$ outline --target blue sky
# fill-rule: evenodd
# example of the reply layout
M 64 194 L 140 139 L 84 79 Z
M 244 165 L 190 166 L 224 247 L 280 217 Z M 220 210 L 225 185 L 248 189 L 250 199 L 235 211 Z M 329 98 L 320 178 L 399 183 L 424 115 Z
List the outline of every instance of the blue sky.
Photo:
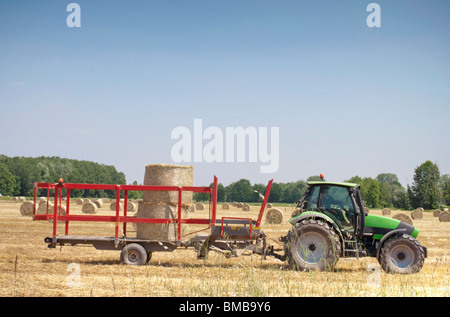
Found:
M 323 172 L 328 180 L 342 181 L 353 176 L 372 177 L 385 172 L 395 173 L 403 184 L 411 183 L 415 167 L 427 160 L 437 163 L 442 174 L 450 173 L 449 121 L 450 115 L 450 29 L 448 1 L 377 1 L 381 8 L 381 28 L 369 28 L 366 23 L 368 1 L 247 1 L 74 1 L 81 6 L 81 28 L 69 28 L 66 23 L 68 1 L 4 1 L 0 1 L 0 153 L 12 156 L 59 156 L 114 165 L 127 176 L 127 182 L 143 181 L 145 164 L 172 163 L 170 152 L 175 141 L 171 139 L 171 131 L 180 125 L 193 129 L 194 119 L 202 119 L 203 127 L 279 127 L 280 135 L 279 170 L 272 174 L 260 174 L 260 163 L 193 163 L 195 185 L 208 185 L 216 174 L 225 185 L 244 177 L 254 183 L 266 183 L 270 179 L 281 182 L 297 181 Z

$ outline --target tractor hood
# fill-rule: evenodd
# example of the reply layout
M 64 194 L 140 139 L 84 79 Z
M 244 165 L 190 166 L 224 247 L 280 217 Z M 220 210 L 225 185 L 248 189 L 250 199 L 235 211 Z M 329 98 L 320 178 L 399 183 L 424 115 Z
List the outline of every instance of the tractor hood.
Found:
M 394 219 L 382 216 L 368 214 L 365 218 L 365 233 L 373 233 L 373 239 L 380 239 L 386 234 L 394 230 L 400 230 L 404 229 L 405 233 L 410 235 L 415 238 L 418 236 L 419 230 L 413 226 L 401 221 Z

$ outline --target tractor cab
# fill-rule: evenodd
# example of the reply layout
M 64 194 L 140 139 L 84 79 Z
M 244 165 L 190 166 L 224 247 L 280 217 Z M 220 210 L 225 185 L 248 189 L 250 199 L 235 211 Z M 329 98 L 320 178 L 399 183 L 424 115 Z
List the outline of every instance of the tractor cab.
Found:
M 313 211 L 318 212 L 330 218 L 338 227 L 343 232 L 358 235 L 364 231 L 364 209 L 359 190 L 359 185 L 351 183 L 343 183 L 319 181 L 317 182 L 308 182 L 309 187 L 302 200 L 299 201 L 298 208 L 300 213 Z

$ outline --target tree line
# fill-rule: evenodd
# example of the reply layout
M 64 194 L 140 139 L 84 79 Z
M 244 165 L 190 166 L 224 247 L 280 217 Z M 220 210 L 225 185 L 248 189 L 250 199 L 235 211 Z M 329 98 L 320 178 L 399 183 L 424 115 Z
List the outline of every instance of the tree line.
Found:
M 22 196 L 29 197 L 34 195 L 34 182 L 51 183 L 56 183 L 59 178 L 63 178 L 64 182 L 70 183 L 126 184 L 125 174 L 117 171 L 114 166 L 101 164 L 89 161 L 62 158 L 58 157 L 9 157 L 4 155 L 0 155 L 0 193 L 5 196 Z M 111 191 L 83 190 L 74 190 L 70 192 L 72 197 L 115 197 L 115 192 Z M 47 196 L 47 190 L 40 189 L 38 195 L 43 196 Z
M 376 178 L 355 176 L 343 181 L 361 185 L 361 193 L 365 206 L 372 208 L 382 208 L 387 207 L 407 210 L 422 207 L 426 209 L 433 209 L 450 205 L 450 174 L 440 175 L 438 166 L 430 161 L 427 161 L 416 167 L 414 172 L 413 183 L 405 188 L 401 185 L 396 174 L 390 173 L 381 173 Z M 226 186 L 222 184 L 218 183 L 218 201 L 225 202 L 261 202 L 265 191 L 267 185 L 263 184 L 251 184 L 249 180 L 245 179 L 241 179 Z M 322 179 L 317 175 L 308 177 L 307 181 L 300 181 L 284 183 L 273 182 L 268 202 L 295 204 L 299 200 L 300 200 L 306 191 L 308 181 L 319 181 Z M 197 201 L 205 201 L 209 199 L 209 195 L 202 193 L 195 193 L 193 198 Z M 214 185 L 210 183 L 210 188 Z
M 117 171 L 114 166 L 85 161 L 55 157 L 10 157 L 0 154 L 0 194 L 7 196 L 33 196 L 33 182 L 44 182 L 55 183 L 60 177 L 69 183 L 126 184 L 125 174 Z M 420 207 L 431 209 L 450 205 L 450 174 L 441 175 L 438 166 L 430 161 L 426 161 L 414 169 L 413 183 L 405 188 L 400 183 L 396 175 L 392 173 L 381 173 L 376 178 L 355 176 L 343 181 L 360 184 L 362 197 L 366 206 L 370 208 L 376 208 L 391 207 L 401 209 L 413 209 Z M 241 179 L 226 186 L 220 183 L 218 185 L 218 202 L 243 202 L 256 203 L 261 202 L 266 189 L 267 184 L 252 184 L 248 179 Z M 305 180 L 285 183 L 273 182 L 268 202 L 295 204 L 303 195 L 307 188 L 307 181 L 320 181 L 320 176 L 314 175 Z M 71 197 L 106 197 L 115 198 L 115 192 L 111 191 L 85 190 L 72 190 Z M 209 201 L 209 195 L 202 193 L 194 193 L 194 201 Z M 129 192 L 129 198 L 142 198 L 142 192 Z M 46 196 L 46 190 L 40 190 L 38 196 Z M 132 184 L 137 185 L 136 181 Z

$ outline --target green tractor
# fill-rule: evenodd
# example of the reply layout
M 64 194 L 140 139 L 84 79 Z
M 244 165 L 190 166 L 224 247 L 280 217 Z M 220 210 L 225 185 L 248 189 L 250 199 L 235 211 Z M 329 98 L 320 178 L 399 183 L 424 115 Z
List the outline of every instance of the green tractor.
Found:
M 285 256 L 289 264 L 294 268 L 300 270 L 332 270 L 340 258 L 369 256 L 376 257 L 382 268 L 389 273 L 405 274 L 419 272 L 422 267 L 427 256 L 427 248 L 423 246 L 416 240 L 419 230 L 413 226 L 395 219 L 369 214 L 365 211 L 358 184 L 348 183 L 325 182 L 322 177 L 322 181 L 308 182 L 309 187 L 297 207 L 297 213 L 289 221 L 293 227 L 286 236 L 281 238 L 284 243 Z

